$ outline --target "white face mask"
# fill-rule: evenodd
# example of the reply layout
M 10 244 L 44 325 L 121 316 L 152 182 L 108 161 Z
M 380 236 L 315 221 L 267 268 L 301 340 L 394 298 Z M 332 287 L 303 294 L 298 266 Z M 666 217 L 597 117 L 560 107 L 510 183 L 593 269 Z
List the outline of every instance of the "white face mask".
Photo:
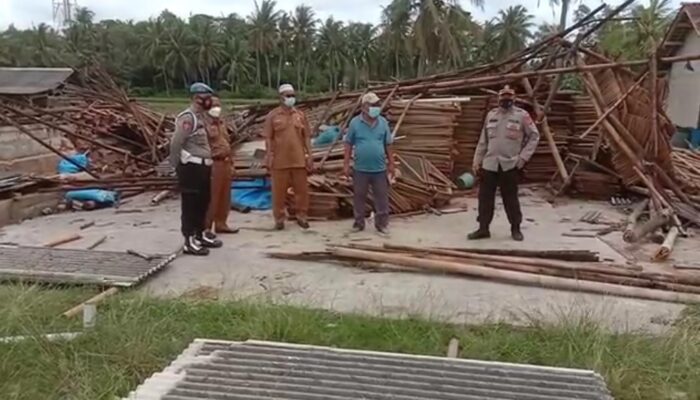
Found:
M 221 114 L 222 110 L 222 108 L 218 106 L 214 107 L 212 107 L 212 108 L 208 110 L 209 115 L 215 118 L 219 118 Z

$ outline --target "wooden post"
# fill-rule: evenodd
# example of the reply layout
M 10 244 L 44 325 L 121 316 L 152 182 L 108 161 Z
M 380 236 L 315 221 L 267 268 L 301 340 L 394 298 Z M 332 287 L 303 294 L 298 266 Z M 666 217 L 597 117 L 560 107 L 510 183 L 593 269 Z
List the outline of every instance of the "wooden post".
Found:
M 427 259 L 408 256 L 342 248 L 332 249 L 332 253 L 338 256 L 404 266 L 424 270 L 458 274 L 473 277 L 540 287 L 577 291 L 661 301 L 700 304 L 700 294 L 682 293 L 596 282 L 549 276 L 545 276 L 527 273 L 494 269 L 478 265 L 445 260 Z
M 43 247 L 49 247 L 51 248 L 59 246 L 68 243 L 79 240 L 83 237 L 82 236 L 78 234 L 71 234 L 53 240 L 45 243 L 44 242 Z
M 557 166 L 558 170 L 564 181 L 568 181 L 569 176 L 560 154 L 555 142 L 553 134 L 549 127 L 546 115 L 541 108 L 536 98 L 531 85 L 525 77 L 523 80 L 522 78 L 522 83 L 532 100 L 538 115 L 541 111 L 543 117 L 541 123 L 542 130 L 550 148 L 550 150 Z
M 654 256 L 654 261 L 662 261 L 668 259 L 673 249 L 674 244 L 680 232 L 677 227 L 672 227 L 669 231 L 663 243 L 657 251 Z
M 656 157 L 658 150 L 658 97 L 658 87 L 657 82 L 658 74 L 658 70 L 657 47 L 655 43 L 651 43 L 653 47 L 650 64 L 650 91 L 652 112 L 651 117 L 651 140 L 653 141 L 652 154 Z
M 65 317 L 70 318 L 74 317 L 82 312 L 85 304 L 89 303 L 96 304 L 101 302 L 107 298 L 116 294 L 119 292 L 119 288 L 115 287 L 112 287 L 95 296 L 63 313 L 62 315 Z
M 583 134 L 578 137 L 581 139 L 583 139 L 602 123 L 612 112 L 614 112 L 621 103 L 626 100 L 629 95 L 642 83 L 649 73 L 646 72 L 627 90 L 623 96 L 622 96 L 597 119 Z

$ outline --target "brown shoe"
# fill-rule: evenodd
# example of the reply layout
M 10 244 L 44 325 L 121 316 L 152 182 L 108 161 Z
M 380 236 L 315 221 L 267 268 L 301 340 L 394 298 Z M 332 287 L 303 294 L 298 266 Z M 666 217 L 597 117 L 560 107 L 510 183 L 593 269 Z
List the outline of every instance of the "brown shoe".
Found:
M 276 230 L 280 231 L 285 229 L 285 225 L 284 222 L 280 221 L 275 223 L 275 230 Z
M 237 228 L 231 228 L 227 226 L 225 226 L 221 228 L 216 227 L 216 233 L 219 234 L 235 234 L 239 233 L 239 229 Z
M 310 228 L 310 227 L 309 223 L 305 220 L 297 220 L 297 224 L 303 229 L 306 230 Z

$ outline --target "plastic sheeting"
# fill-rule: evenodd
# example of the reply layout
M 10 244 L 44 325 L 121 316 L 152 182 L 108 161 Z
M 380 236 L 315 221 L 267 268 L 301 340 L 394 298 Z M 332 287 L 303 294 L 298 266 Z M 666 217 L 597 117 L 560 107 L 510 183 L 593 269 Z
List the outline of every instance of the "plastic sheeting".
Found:
M 267 178 L 260 178 L 253 180 L 246 180 L 234 181 L 232 185 L 231 198 L 232 204 L 244 207 L 248 207 L 255 210 L 268 210 L 272 208 L 271 187 L 271 181 Z

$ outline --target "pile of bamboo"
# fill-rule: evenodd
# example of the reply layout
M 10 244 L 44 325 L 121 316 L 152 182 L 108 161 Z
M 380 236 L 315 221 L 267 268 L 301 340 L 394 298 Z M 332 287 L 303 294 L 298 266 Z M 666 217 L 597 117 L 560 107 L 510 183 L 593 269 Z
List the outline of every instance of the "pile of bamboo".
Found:
M 397 154 L 397 175 L 395 181 L 391 182 L 391 188 L 389 196 L 390 213 L 396 215 L 419 212 L 442 207 L 448 204 L 452 196 L 454 186 L 450 180 L 425 157 Z M 326 173 L 309 175 L 310 195 L 311 199 L 309 213 L 311 217 L 321 219 L 338 219 L 352 216 L 353 186 L 351 178 L 344 177 L 339 173 Z M 287 205 L 291 215 L 294 215 L 294 197 L 291 191 L 287 199 Z M 367 211 L 373 211 L 373 200 L 371 194 L 367 200 Z
M 457 274 L 468 277 L 531 286 L 590 293 L 681 303 L 700 303 L 700 276 L 690 273 L 675 271 L 671 272 L 649 272 L 631 269 L 624 266 L 586 262 L 582 263 L 521 256 L 509 256 L 478 253 L 466 250 L 403 246 L 385 244 L 384 246 L 355 245 L 334 246 L 324 252 L 302 253 L 272 253 L 269 257 L 308 261 L 325 261 L 332 260 L 346 262 L 353 267 L 363 263 L 378 264 L 381 268 L 396 269 L 402 271 Z
M 117 85 L 108 74 L 96 67 L 76 74 L 69 83 L 56 94 L 56 100 L 51 107 L 44 107 L 34 104 L 28 99 L 4 97 L 0 99 L 0 120 L 33 137 L 23 125 L 28 123 L 39 124 L 62 133 L 70 140 L 77 151 L 90 153 L 91 166 L 86 169 L 94 176 L 118 174 L 131 175 L 140 175 L 151 173 L 154 166 L 168 155 L 168 138 L 165 133 L 174 129 L 174 120 L 152 110 L 130 99 L 124 90 Z M 66 154 L 35 137 L 45 147 L 65 159 Z
M 680 184 L 687 193 L 696 195 L 700 193 L 700 152 L 686 149 L 673 149 L 675 150 L 671 153 L 675 174 Z
M 440 170 L 445 175 L 451 175 L 453 170 L 453 146 L 454 129 L 457 124 L 456 119 L 460 112 L 460 103 L 448 100 L 425 101 L 418 100 L 396 101 L 390 102 L 389 107 L 385 112 L 385 116 L 389 121 L 394 133 L 395 139 L 394 149 L 405 156 L 419 156 L 424 157 Z
M 453 177 L 457 177 L 464 173 L 472 171 L 472 164 L 475 152 L 487 113 L 495 103 L 495 101 L 491 101 L 490 96 L 482 96 L 471 96 L 470 101 L 462 105 L 462 109 L 460 114 L 457 118 L 457 125 L 454 132 L 453 142 L 455 150 Z

